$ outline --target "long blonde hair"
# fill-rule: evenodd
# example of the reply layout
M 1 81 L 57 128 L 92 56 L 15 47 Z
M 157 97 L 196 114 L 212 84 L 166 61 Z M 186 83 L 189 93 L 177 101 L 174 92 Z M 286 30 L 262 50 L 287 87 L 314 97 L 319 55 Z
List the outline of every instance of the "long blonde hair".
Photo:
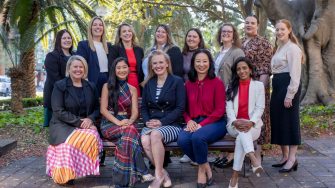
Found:
M 121 30 L 123 26 L 128 26 L 130 29 L 132 33 L 132 45 L 133 47 L 138 46 L 137 42 L 136 38 L 137 39 L 135 31 L 133 27 L 131 27 L 133 26 L 127 23 L 123 23 L 119 25 L 117 29 L 117 32 L 115 38 L 114 44 L 116 45 L 120 45 L 122 44 L 122 40 L 120 36 L 121 34 Z
M 104 22 L 102 18 L 98 16 L 96 16 L 92 18 L 88 26 L 88 28 L 87 32 L 89 45 L 92 51 L 96 51 L 93 40 L 92 31 L 92 26 L 94 21 L 98 19 L 99 20 L 102 22 L 103 26 L 103 31 L 101 39 L 100 43 L 101 42 L 102 42 L 104 50 L 105 50 L 106 54 L 108 54 L 108 49 L 106 35 L 106 27 Z
M 167 36 L 167 40 L 166 45 L 164 48 L 165 53 L 168 49 L 169 49 L 174 46 L 176 46 L 172 35 L 171 29 L 168 25 L 164 24 L 159 24 L 156 29 L 155 32 L 154 40 L 154 44 L 153 47 L 157 46 L 156 33 L 159 28 L 163 28 L 166 32 Z
M 168 64 L 167 72 L 172 75 L 173 74 L 172 69 L 171 61 L 169 55 L 163 51 L 161 50 L 154 50 L 149 54 L 148 61 L 148 74 L 147 78 L 140 84 L 144 87 L 147 82 L 156 75 L 152 68 L 152 58 L 155 56 L 159 55 L 163 55 L 165 60 Z

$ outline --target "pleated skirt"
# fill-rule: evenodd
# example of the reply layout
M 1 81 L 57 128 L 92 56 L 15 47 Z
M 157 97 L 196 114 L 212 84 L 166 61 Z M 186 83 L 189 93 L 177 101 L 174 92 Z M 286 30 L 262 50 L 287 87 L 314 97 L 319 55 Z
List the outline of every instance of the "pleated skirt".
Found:
M 67 139 L 64 143 L 54 146 L 50 145 L 47 150 L 46 159 L 46 173 L 53 179 L 55 183 L 64 184 L 73 179 L 89 175 L 99 175 L 99 154 L 102 150 L 102 142 L 97 131 L 88 129 L 75 129 Z
M 299 88 L 292 101 L 292 107 L 288 108 L 285 108 L 284 103 L 287 91 L 287 88 L 290 82 L 290 77 L 289 73 L 281 73 L 279 74 L 274 74 L 272 81 L 272 88 L 273 88 L 271 96 L 270 107 L 271 131 L 271 144 L 286 145 L 301 145 L 300 124 L 299 110 L 300 104 L 300 99 L 299 101 L 301 90 L 301 83 Z

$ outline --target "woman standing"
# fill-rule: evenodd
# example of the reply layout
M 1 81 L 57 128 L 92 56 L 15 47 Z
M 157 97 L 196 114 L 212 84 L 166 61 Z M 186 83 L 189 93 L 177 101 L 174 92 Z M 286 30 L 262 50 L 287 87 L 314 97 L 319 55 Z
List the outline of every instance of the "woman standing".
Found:
M 219 29 L 217 33 L 217 41 L 220 46 L 220 52 L 216 58 L 215 63 L 215 70 L 216 76 L 220 78 L 224 83 L 227 88 L 230 83 L 232 76 L 232 72 L 231 68 L 236 60 L 240 57 L 245 57 L 244 52 L 240 49 L 241 43 L 237 29 L 233 25 L 229 23 L 224 23 Z M 223 168 L 232 166 L 233 164 L 234 153 L 229 153 L 226 157 L 218 158 L 214 163 L 215 167 Z
M 245 36 L 242 40 L 242 49 L 244 52 L 246 57 L 251 60 L 253 67 L 255 67 L 254 76 L 256 80 L 260 81 L 264 84 L 265 90 L 265 107 L 262 119 L 264 125 L 262 128 L 261 135 L 257 141 L 257 145 L 256 156 L 261 161 L 261 150 L 262 146 L 261 145 L 269 143 L 271 134 L 270 127 L 270 84 L 271 64 L 271 60 L 273 52 L 272 47 L 268 40 L 258 35 L 258 26 L 259 22 L 256 16 L 253 15 L 246 17 L 244 26 Z
M 208 144 L 215 142 L 225 136 L 226 132 L 226 123 L 223 117 L 225 112 L 225 88 L 223 82 L 215 76 L 214 69 L 214 63 L 211 55 L 209 51 L 205 49 L 198 49 L 194 54 L 191 61 L 191 69 L 189 73 L 189 81 L 186 82 L 187 106 L 184 115 L 185 122 L 187 122 L 187 127 L 178 135 L 178 144 L 186 155 L 193 161 L 199 163 L 198 174 L 197 187 L 202 188 L 213 184 L 213 175 L 207 159 L 208 149 Z
M 88 40 L 81 41 L 78 43 L 77 54 L 85 58 L 88 64 L 88 80 L 96 84 L 100 96 L 103 84 L 107 82 L 108 76 L 108 55 L 111 44 L 107 43 L 106 35 L 105 26 L 104 22 L 101 17 L 94 17 L 90 22 L 88 28 Z
M 172 73 L 180 77 L 183 77 L 184 73 L 183 68 L 183 57 L 179 48 L 174 43 L 170 27 L 169 26 L 164 24 L 160 24 L 156 29 L 155 34 L 154 44 L 152 48 L 149 51 L 151 52 L 155 50 L 161 50 L 169 55 L 170 60 L 172 65 Z M 148 68 L 149 64 L 148 63 L 148 58 L 146 58 L 143 62 L 142 67 L 145 77 L 145 79 L 148 75 L 150 70 Z
M 66 29 L 64 29 L 57 32 L 56 37 L 54 49 L 53 51 L 48 53 L 45 60 L 45 69 L 47 73 L 47 76 L 45 84 L 43 93 L 44 105 L 44 127 L 48 127 L 52 116 L 51 97 L 52 91 L 54 87 L 54 83 L 59 80 L 65 78 L 65 74 L 66 64 L 69 58 L 72 54 L 73 45 L 72 36 Z
M 226 109 L 228 122 L 227 127 L 228 132 L 231 136 L 236 138 L 233 169 L 232 177 L 230 181 L 229 188 L 238 188 L 238 175 L 242 168 L 245 156 L 247 153 L 251 161 L 253 172 L 257 174 L 263 171 L 260 163 L 255 156 L 253 141 L 259 137 L 263 123 L 261 119 L 264 110 L 265 102 L 264 86 L 262 82 L 256 81 L 252 78 L 253 67 L 252 66 L 250 60 L 244 57 L 239 57 L 232 66 L 232 80 L 227 91 L 227 104 Z
M 128 83 L 136 88 L 138 93 L 138 96 L 140 96 L 140 88 L 139 83 L 143 82 L 144 76 L 142 68 L 142 60 L 144 56 L 144 53 L 142 48 L 137 45 L 135 32 L 132 26 L 126 23 L 124 23 L 118 26 L 118 27 L 114 45 L 112 45 L 111 50 L 109 54 L 109 58 L 110 64 L 109 62 L 110 66 L 114 60 L 119 57 L 123 57 L 126 58 L 129 63 L 130 67 L 129 66 L 130 72 L 128 76 Z
M 178 121 L 183 113 L 185 104 L 185 90 L 183 81 L 180 77 L 172 75 L 171 64 L 169 56 L 162 51 L 158 50 L 157 51 L 153 51 L 149 57 L 149 76 L 144 82 L 141 112 L 145 126 L 142 130 L 142 134 L 141 139 L 144 150 L 151 163 L 155 165 L 155 180 L 150 184 L 149 188 L 158 188 L 162 185 L 169 188 L 172 184 L 167 171 L 163 168 L 164 156 L 165 155 L 164 144 L 177 140 L 178 135 L 182 128 Z
M 138 118 L 138 100 L 136 88 L 127 83 L 127 79 L 130 71 L 129 65 L 126 58 L 118 57 L 112 64 L 108 83 L 105 83 L 102 90 L 100 111 L 103 116 L 101 126 L 101 130 L 103 137 L 116 142 L 115 157 L 115 161 L 113 165 L 113 177 L 116 187 L 133 187 L 140 177 L 145 181 L 151 181 L 155 178 L 150 174 L 149 174 L 142 155 L 142 150 L 139 142 L 140 136 L 133 122 Z
M 86 61 L 83 57 L 75 55 L 69 58 L 66 68 L 66 78 L 55 83 L 51 99 L 53 114 L 50 124 L 49 137 L 49 145 L 46 156 L 46 161 L 47 165 L 46 169 L 47 175 L 51 176 L 55 183 L 62 184 L 68 183 L 73 184 L 73 179 L 89 175 L 99 175 L 99 153 L 102 149 L 102 144 L 97 129 L 94 125 L 95 118 L 99 115 L 99 103 L 97 91 L 93 83 L 86 81 L 88 69 Z
M 243 51 L 240 49 L 241 45 L 239 35 L 236 29 L 232 24 L 228 23 L 222 25 L 219 29 L 217 33 L 217 41 L 220 46 L 220 52 L 217 57 L 215 61 L 215 72 L 218 77 L 224 82 L 225 86 L 229 86 L 232 75 L 231 67 L 237 58 L 245 56 Z
M 301 89 L 300 81 L 301 75 L 301 66 L 303 55 L 298 43 L 297 39 L 293 33 L 291 23 L 287 20 L 283 19 L 278 21 L 276 25 L 276 40 L 275 53 L 271 61 L 272 71 L 273 75 L 272 84 L 273 89 L 272 91 L 270 108 L 271 116 L 271 143 L 280 145 L 282 152 L 282 158 L 278 164 L 271 165 L 274 167 L 283 167 L 279 171 L 280 173 L 289 172 L 292 170 L 297 170 L 298 164 L 296 157 L 297 148 L 301 143 L 300 128 L 299 107 L 300 103 L 299 100 Z
M 184 46 L 182 51 L 183 59 L 183 65 L 184 77 L 183 75 L 184 81 L 187 81 L 188 79 L 188 72 L 190 71 L 191 67 L 191 59 L 195 51 L 196 50 L 205 48 L 205 44 L 201 31 L 197 28 L 192 28 L 187 31 L 184 42 Z

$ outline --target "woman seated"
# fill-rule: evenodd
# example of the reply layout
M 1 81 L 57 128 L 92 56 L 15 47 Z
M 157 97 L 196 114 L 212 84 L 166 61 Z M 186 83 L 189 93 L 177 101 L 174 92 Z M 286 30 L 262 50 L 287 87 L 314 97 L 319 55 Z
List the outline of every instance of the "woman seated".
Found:
M 255 156 L 253 141 L 257 140 L 260 134 L 263 123 L 261 118 L 264 110 L 265 104 L 264 83 L 252 79 L 253 72 L 253 68 L 249 59 L 245 57 L 240 57 L 235 62 L 232 68 L 232 80 L 227 91 L 227 104 L 226 109 L 228 121 L 227 126 L 228 133 L 233 137 L 236 137 L 235 149 L 233 167 L 233 173 L 230 181 L 229 188 L 238 188 L 238 173 L 242 168 L 243 162 L 246 154 L 248 154 L 252 164 L 252 169 L 259 177 L 259 173 L 263 171 L 260 163 Z
M 189 73 L 189 81 L 186 82 L 187 106 L 184 115 L 185 122 L 187 122 L 187 126 L 179 135 L 178 140 L 178 144 L 186 155 L 193 161 L 199 163 L 198 174 L 197 187 L 205 187 L 213 184 L 213 177 L 211 169 L 207 160 L 208 148 L 208 144 L 215 142 L 225 136 L 226 132 L 226 122 L 223 117 L 225 112 L 225 87 L 222 81 L 215 76 L 213 59 L 209 51 L 205 49 L 198 49 L 194 54 L 191 60 L 191 69 Z
M 149 59 L 149 73 L 148 77 L 144 82 L 144 88 L 142 94 L 142 103 L 141 112 L 145 126 L 142 131 L 141 141 L 146 154 L 149 159 L 155 166 L 155 180 L 150 184 L 149 188 L 158 188 L 162 185 L 169 188 L 172 184 L 167 171 L 163 168 L 164 156 L 164 144 L 175 141 L 177 139 L 178 135 L 182 128 L 178 122 L 184 110 L 185 102 L 185 90 L 182 78 L 172 75 L 172 69 L 169 56 L 165 52 L 158 50 L 151 52 Z
M 140 136 L 135 127 L 134 122 L 138 116 L 138 112 L 137 89 L 133 86 L 127 83 L 127 79 L 129 74 L 129 65 L 127 59 L 122 57 L 119 57 L 112 63 L 108 82 L 104 84 L 102 90 L 100 111 L 103 116 L 101 124 L 101 132 L 104 138 L 112 141 L 116 141 L 115 158 L 113 166 L 113 177 L 116 187 L 133 187 L 140 177 L 144 181 L 151 181 L 155 178 L 150 174 L 149 174 L 142 155 L 142 149 L 139 143 Z
M 53 112 L 52 118 L 50 122 L 49 139 L 50 146 L 48 148 L 46 156 L 46 161 L 47 165 L 46 170 L 47 174 L 52 177 L 55 183 L 62 184 L 73 184 L 73 180 L 78 177 L 89 175 L 99 175 L 99 153 L 102 149 L 102 143 L 94 123 L 95 119 L 99 114 L 99 102 L 96 88 L 93 83 L 86 81 L 88 70 L 86 60 L 80 56 L 76 55 L 69 58 L 66 67 L 66 78 L 55 83 L 52 94 L 51 101 Z

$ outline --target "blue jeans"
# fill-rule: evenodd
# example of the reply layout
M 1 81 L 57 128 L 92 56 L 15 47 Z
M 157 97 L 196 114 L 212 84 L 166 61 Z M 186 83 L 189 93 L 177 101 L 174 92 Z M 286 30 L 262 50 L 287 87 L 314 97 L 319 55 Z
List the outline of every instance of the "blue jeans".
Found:
M 182 130 L 179 135 L 177 141 L 178 145 L 182 148 L 183 152 L 193 161 L 198 163 L 199 164 L 203 164 L 207 162 L 208 146 L 208 144 L 210 144 L 220 139 L 225 136 L 227 132 L 226 127 L 226 121 L 222 119 L 218 121 L 204 126 L 196 131 L 192 133 L 188 131 Z

